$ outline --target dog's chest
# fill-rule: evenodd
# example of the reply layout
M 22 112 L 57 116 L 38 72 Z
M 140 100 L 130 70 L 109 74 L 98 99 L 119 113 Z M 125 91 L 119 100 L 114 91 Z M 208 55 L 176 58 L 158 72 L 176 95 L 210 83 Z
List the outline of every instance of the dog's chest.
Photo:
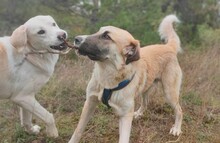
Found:
M 18 83 L 21 83 L 21 85 L 27 85 L 27 83 L 29 84 L 30 88 L 35 91 L 39 90 L 39 88 L 48 81 L 53 71 L 51 72 L 54 68 L 49 66 L 47 68 L 51 69 L 49 70 L 51 71 L 45 71 L 36 67 L 32 65 L 27 62 L 20 68 L 18 67 L 14 72 L 12 80 L 13 81 L 17 84 Z M 15 86 L 21 87 L 20 84 L 19 84 Z
M 123 90 L 113 92 L 111 99 L 109 100 L 109 104 L 112 108 L 116 114 L 120 116 L 125 114 L 126 113 L 133 107 L 134 103 L 134 95 L 133 91 L 131 91 L 128 89 L 123 89 L 125 90 L 121 89 Z
M 13 65 L 9 66 L 9 73 L 7 73 L 7 78 L 1 78 L 0 87 L 0 97 L 5 98 L 9 98 L 15 96 L 19 94 L 34 94 L 38 91 L 39 91 L 42 86 L 48 81 L 50 76 L 51 76 L 52 72 L 46 72 L 41 70 L 27 62 L 25 62 L 21 64 L 23 65 Z M 55 67 L 51 67 L 52 69 Z

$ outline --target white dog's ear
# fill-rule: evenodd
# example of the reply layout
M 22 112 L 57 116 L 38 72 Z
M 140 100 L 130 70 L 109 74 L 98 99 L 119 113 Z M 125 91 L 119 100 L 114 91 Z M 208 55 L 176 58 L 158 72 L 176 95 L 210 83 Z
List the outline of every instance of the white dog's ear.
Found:
M 124 56 L 125 54 L 126 59 L 125 61 L 126 65 L 134 61 L 136 61 L 140 59 L 140 51 L 139 53 L 140 49 L 140 45 L 138 40 L 135 40 L 131 42 L 130 45 L 126 46 L 123 50 Z
M 10 38 L 11 42 L 11 43 L 14 47 L 18 49 L 18 51 L 21 51 L 23 48 L 27 43 L 27 29 L 25 25 L 21 25 L 21 26 L 14 30 Z

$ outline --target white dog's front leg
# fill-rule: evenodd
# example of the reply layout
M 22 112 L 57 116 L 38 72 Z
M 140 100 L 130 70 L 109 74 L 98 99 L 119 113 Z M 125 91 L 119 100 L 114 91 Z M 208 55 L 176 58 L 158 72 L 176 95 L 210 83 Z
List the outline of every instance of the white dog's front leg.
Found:
M 32 122 L 32 113 L 31 113 L 27 110 L 21 107 L 20 108 L 20 114 L 21 126 L 23 126 L 27 132 L 35 134 L 38 134 L 39 133 L 41 128 L 39 127 L 41 126 L 35 125 L 33 125 Z
M 46 123 L 46 131 L 48 136 L 53 137 L 58 137 L 58 132 L 56 127 L 55 122 L 53 115 L 54 114 L 49 113 L 45 108 L 41 106 L 37 100 L 36 100 L 34 96 L 30 95 L 31 96 L 17 96 L 13 98 L 12 99 L 13 103 L 14 102 L 29 112 L 28 115 L 29 117 L 27 119 L 29 123 L 30 121 L 30 115 L 29 113 L 33 114 L 37 117 L 42 120 Z M 37 127 L 34 126 L 33 130 L 37 130 Z
M 90 97 L 88 98 L 87 98 L 84 104 L 84 105 L 81 115 L 79 122 L 76 129 L 75 129 L 74 133 L 71 138 L 69 142 L 70 143 L 77 143 L 79 142 L 84 131 L 86 126 L 94 112 L 98 101 L 96 100 L 98 99 L 93 99 L 97 97 Z
M 133 117 L 133 113 L 129 113 L 129 114 L 124 115 L 126 116 L 121 116 L 119 120 L 119 135 L 120 135 L 119 139 L 119 143 L 129 143 L 129 141 L 131 129 Z

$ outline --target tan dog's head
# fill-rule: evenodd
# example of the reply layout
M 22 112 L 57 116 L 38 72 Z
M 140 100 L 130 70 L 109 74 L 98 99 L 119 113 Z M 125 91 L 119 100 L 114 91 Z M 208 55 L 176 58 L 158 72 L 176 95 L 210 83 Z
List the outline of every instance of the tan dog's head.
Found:
M 79 36 L 75 37 L 74 46 L 75 44 L 78 53 L 82 55 L 88 56 L 91 60 L 104 62 L 109 60 L 114 62 L 116 64 L 128 64 L 134 61 L 135 61 L 139 60 L 140 56 L 139 52 L 140 46 L 139 41 L 134 39 L 132 35 L 128 32 L 122 29 L 115 27 L 111 26 L 101 27 L 100 30 L 96 33 L 91 35 L 87 35 Z
M 50 16 L 37 16 L 30 19 L 23 25 L 22 25 L 15 30 L 14 31 L 11 36 L 11 43 L 14 47 L 19 49 L 20 50 L 25 47 L 33 48 L 33 49 L 37 51 L 46 50 L 53 52 L 61 51 L 67 48 L 66 45 L 63 40 L 67 38 L 67 32 L 59 28 L 54 19 Z

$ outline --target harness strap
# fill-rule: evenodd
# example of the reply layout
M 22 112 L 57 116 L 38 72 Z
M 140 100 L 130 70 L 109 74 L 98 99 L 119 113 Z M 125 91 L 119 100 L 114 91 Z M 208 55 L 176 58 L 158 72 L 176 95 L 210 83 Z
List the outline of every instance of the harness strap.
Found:
M 104 88 L 102 96 L 102 100 L 103 104 L 105 104 L 108 108 L 112 108 L 111 107 L 108 102 L 110 99 L 113 92 L 119 90 L 123 89 L 125 87 L 133 80 L 135 73 L 134 73 L 131 79 L 128 79 L 124 80 L 118 84 L 118 86 L 112 89 L 108 89 Z

